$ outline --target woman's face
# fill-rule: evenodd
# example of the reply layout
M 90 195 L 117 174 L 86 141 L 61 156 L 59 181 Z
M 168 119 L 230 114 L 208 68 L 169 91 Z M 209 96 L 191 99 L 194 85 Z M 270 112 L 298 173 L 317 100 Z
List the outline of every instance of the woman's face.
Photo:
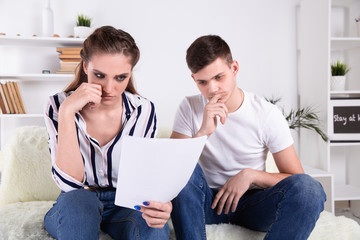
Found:
M 101 86 L 102 90 L 102 97 L 101 104 L 109 106 L 114 105 L 121 103 L 122 96 L 121 95 L 125 90 L 128 84 L 130 78 L 132 74 L 132 67 L 130 63 L 131 58 L 121 54 L 108 54 L 95 54 L 88 63 L 86 66 L 84 62 L 84 70 L 88 77 L 88 83 L 97 84 Z

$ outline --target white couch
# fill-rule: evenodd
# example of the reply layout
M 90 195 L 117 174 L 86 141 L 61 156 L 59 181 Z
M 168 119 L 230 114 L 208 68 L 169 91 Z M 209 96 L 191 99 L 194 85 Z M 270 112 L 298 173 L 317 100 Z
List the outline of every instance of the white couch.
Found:
M 19 128 L 11 139 L 6 145 L 0 155 L 0 168 L 2 175 L 0 190 L 0 240 L 15 240 L 22 239 L 33 240 L 52 239 L 47 233 L 43 225 L 43 218 L 45 214 L 55 201 L 60 191 L 54 183 L 51 177 L 51 165 L 49 151 L 47 143 L 47 133 L 45 128 L 33 126 Z M 360 239 L 360 227 L 354 220 L 344 217 L 336 217 L 329 212 L 323 211 L 309 239 L 315 240 L 320 239 L 332 240 L 333 239 L 349 240 Z M 252 231 L 242 227 L 226 224 L 218 225 L 206 225 L 207 235 L 209 240 L 214 239 L 219 240 L 224 239 L 228 240 L 235 239 L 263 239 L 265 233 Z M 161 128 L 157 137 L 165 137 L 169 136 L 169 129 Z M 101 233 L 99 238 L 104 240 L 111 239 L 108 235 Z M 175 239 L 173 229 L 170 221 L 171 234 L 170 239 Z

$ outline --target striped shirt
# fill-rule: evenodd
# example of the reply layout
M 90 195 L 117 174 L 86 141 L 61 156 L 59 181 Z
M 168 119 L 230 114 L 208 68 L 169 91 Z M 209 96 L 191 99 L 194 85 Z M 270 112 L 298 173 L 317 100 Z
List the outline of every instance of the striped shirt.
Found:
M 58 113 L 60 105 L 71 93 L 60 92 L 50 98 L 45 110 L 45 122 L 49 137 L 48 141 L 49 145 L 52 162 L 52 175 L 54 180 L 60 189 L 66 192 L 76 189 L 82 188 L 86 186 L 97 187 L 112 187 L 116 188 L 118 173 L 119 159 L 121 148 L 120 139 L 125 135 L 149 138 L 154 138 L 156 131 L 156 116 L 154 104 L 150 101 L 143 97 L 126 92 L 122 93 L 123 101 L 122 127 L 118 134 L 109 142 L 105 146 L 100 146 L 97 140 L 91 137 L 86 130 L 86 124 L 80 112 L 76 113 L 74 118 L 80 150 L 84 164 L 85 170 L 85 176 L 83 182 L 80 182 L 58 168 L 55 161 L 57 149 L 58 127 Z

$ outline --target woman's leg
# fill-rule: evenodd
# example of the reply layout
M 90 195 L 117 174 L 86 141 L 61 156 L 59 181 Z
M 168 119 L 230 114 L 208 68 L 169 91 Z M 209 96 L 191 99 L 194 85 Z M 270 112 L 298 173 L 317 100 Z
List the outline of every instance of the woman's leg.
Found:
M 54 205 L 45 216 L 44 223 L 46 229 L 50 235 L 57 239 L 72 240 L 82 240 L 80 239 L 89 240 L 93 239 L 98 240 L 99 231 L 101 219 L 102 205 L 95 193 L 84 189 L 80 189 L 67 192 L 62 192 Z
M 100 200 L 101 200 L 104 206 L 102 217 L 101 229 L 105 232 L 107 232 L 110 236 L 116 240 L 134 240 L 144 239 L 147 240 L 169 240 L 169 228 L 167 223 L 162 229 L 153 228 L 149 227 L 146 222 L 142 217 L 141 212 L 132 209 L 121 207 L 114 205 L 115 191 L 105 191 L 103 192 L 98 192 Z

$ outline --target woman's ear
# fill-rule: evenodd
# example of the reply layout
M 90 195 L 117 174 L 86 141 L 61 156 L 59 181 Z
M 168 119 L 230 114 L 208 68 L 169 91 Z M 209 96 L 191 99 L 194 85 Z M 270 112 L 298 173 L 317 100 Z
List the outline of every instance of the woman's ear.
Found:
M 88 75 L 87 67 L 85 62 L 83 61 L 82 60 L 83 68 L 83 69 L 86 75 Z

